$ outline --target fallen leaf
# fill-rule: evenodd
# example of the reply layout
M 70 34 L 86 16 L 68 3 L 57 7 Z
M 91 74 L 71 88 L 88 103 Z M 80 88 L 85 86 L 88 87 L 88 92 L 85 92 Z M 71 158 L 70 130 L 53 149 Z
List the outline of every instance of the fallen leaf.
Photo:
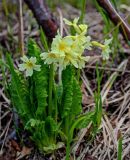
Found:
M 15 140 L 11 140 L 11 144 L 12 146 L 15 150 L 20 152 L 21 150 L 20 146 L 19 145 Z
M 19 160 L 24 157 L 31 154 L 31 152 L 33 148 L 29 148 L 25 146 L 24 145 L 21 152 L 17 152 L 17 156 L 16 160 Z

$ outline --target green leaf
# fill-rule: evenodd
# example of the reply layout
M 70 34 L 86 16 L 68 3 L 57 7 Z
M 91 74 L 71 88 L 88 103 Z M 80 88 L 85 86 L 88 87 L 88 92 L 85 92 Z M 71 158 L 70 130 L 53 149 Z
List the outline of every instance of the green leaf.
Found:
M 73 97 L 73 78 L 74 72 L 71 66 L 67 66 L 67 67 L 64 71 L 63 69 L 62 75 L 63 91 L 62 104 L 61 108 L 61 112 L 62 118 L 67 116 L 69 113 L 71 109 Z
M 49 49 L 47 39 L 44 32 L 42 28 L 40 28 L 40 38 L 43 45 L 45 49 L 45 51 L 48 51 Z
M 62 102 L 63 108 L 61 105 L 63 112 L 62 116 L 64 117 L 68 115 L 70 115 L 70 117 L 73 117 L 74 115 L 74 118 L 82 112 L 82 105 L 81 107 L 82 98 L 81 89 L 79 85 L 79 82 L 76 80 L 74 70 L 71 66 L 69 66 L 63 71 L 62 75 L 63 89 L 63 97 Z
M 102 115 L 102 100 L 101 95 L 95 94 L 95 106 L 96 104 L 95 109 L 95 115 L 93 121 L 95 126 L 99 127 L 101 123 Z
M 80 114 L 82 111 L 82 105 L 81 107 L 82 100 L 81 87 L 80 89 L 79 83 L 74 76 L 73 81 L 73 94 L 72 99 L 71 112 L 70 110 L 71 114 L 72 114 L 76 116 Z
M 48 95 L 48 84 L 49 74 L 49 70 L 48 66 L 44 64 L 40 58 L 40 52 L 41 54 L 40 48 L 39 48 L 34 40 L 30 39 L 30 40 L 28 44 L 28 53 L 30 56 L 34 56 L 37 57 L 37 64 L 40 64 L 41 66 L 41 71 L 37 72 L 34 71 L 34 73 L 32 77 L 33 85 L 34 86 L 30 86 L 34 92 L 35 96 L 33 100 L 33 103 L 35 103 L 36 111 L 36 117 L 42 120 L 45 120 L 46 114 L 47 101 Z
M 46 147 L 43 147 L 44 152 L 47 154 L 54 152 L 54 151 L 63 147 L 64 147 L 64 143 L 60 142 L 56 143 L 58 144 L 52 144 Z
M 41 63 L 41 71 L 39 72 L 35 72 L 33 76 L 34 81 L 35 85 L 35 92 L 37 103 L 37 105 L 36 116 L 40 118 L 41 119 L 45 119 L 46 115 L 47 100 L 48 96 L 48 67 L 46 65 L 42 65 Z
M 33 114 L 31 111 L 31 106 L 30 106 L 28 90 L 27 85 L 23 77 L 23 76 L 20 75 L 19 71 L 14 69 L 13 63 L 10 55 L 8 53 L 7 55 L 7 63 L 8 63 L 11 75 L 11 80 L 9 89 L 11 98 L 11 100 L 14 106 L 18 112 L 22 117 L 25 117 L 25 119 L 29 119 Z
M 39 60 L 40 58 L 41 51 L 37 44 L 33 39 L 29 39 L 28 46 L 27 45 L 28 50 L 29 51 L 27 51 L 29 56 L 32 57 L 30 56 L 35 57 Z
M 122 139 L 123 141 L 122 136 L 121 134 L 118 141 L 118 149 L 117 158 L 118 160 L 122 160 Z
M 63 89 L 63 85 L 61 84 L 57 85 L 56 86 L 56 91 L 58 103 L 60 104 L 62 99 Z
M 76 129 L 80 129 L 85 128 L 90 124 L 88 123 L 92 122 L 94 116 L 94 112 L 88 112 L 90 113 L 86 113 L 86 114 L 81 116 L 76 119 L 75 120 L 70 130 L 69 136 L 70 135 L 72 141 L 74 130 Z
M 45 125 L 45 130 L 49 138 L 50 137 L 51 138 L 54 134 L 54 133 L 58 132 L 59 127 L 58 126 L 55 121 L 51 116 L 49 116 L 46 118 Z
M 36 119 L 31 119 L 26 123 L 25 128 L 26 129 L 28 129 L 36 127 L 40 125 L 41 121 Z
M 62 148 L 60 147 L 63 146 L 63 142 L 61 146 L 61 144 L 62 143 L 57 143 L 57 145 L 55 139 L 60 130 L 59 131 L 59 127 L 56 123 L 52 117 L 48 116 L 45 121 L 40 120 L 36 119 L 30 119 L 27 123 L 25 128 L 31 131 L 32 133 L 32 137 L 31 137 L 33 141 L 34 141 L 36 145 L 39 149 L 40 150 L 45 153 L 47 153 L 45 154 L 51 153 L 55 150 L 59 148 Z
M 63 130 L 67 137 L 69 136 L 69 131 L 72 126 L 75 122 L 76 121 L 76 117 L 82 112 L 82 108 L 81 104 L 82 100 L 81 89 L 78 82 L 75 77 L 75 71 L 73 67 L 71 66 L 67 66 L 67 68 L 63 71 L 62 75 L 63 89 L 63 93 L 61 106 L 62 112 L 61 110 L 62 116 L 62 126 Z

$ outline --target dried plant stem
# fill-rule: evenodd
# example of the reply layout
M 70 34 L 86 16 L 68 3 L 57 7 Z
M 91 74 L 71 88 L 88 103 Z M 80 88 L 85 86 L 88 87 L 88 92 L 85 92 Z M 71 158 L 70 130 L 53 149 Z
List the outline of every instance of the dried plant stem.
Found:
M 0 156 L 2 153 L 2 151 L 6 140 L 9 129 L 12 119 L 13 115 L 11 115 L 11 117 L 7 125 L 7 126 L 4 139 L 0 150 Z
M 22 0 L 17 1 L 19 2 L 19 28 L 20 32 L 19 37 L 19 42 L 20 50 L 22 57 L 24 54 L 24 31 L 23 22 L 23 18 L 22 5 Z
M 103 70 L 115 72 L 121 72 L 130 73 L 130 71 L 128 70 L 121 70 L 114 68 L 102 67 L 98 67 L 98 69 Z M 96 66 L 93 66 L 87 65 L 86 68 L 95 69 L 96 69 Z

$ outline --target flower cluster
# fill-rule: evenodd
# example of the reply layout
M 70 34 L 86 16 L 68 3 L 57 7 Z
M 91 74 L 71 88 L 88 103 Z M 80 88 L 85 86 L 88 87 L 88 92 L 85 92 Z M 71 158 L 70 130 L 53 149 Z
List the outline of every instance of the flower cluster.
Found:
M 94 41 L 91 41 L 91 37 L 90 36 L 86 36 L 88 27 L 86 24 L 79 24 L 78 26 L 78 18 L 75 18 L 72 22 L 65 19 L 64 20 L 66 24 L 73 27 L 75 31 L 75 35 L 68 35 L 64 37 L 61 36 L 59 32 L 58 32 L 56 36 L 53 40 L 52 42 L 50 51 L 41 53 L 40 57 L 44 62 L 44 63 L 49 65 L 54 63 L 54 64 L 58 65 L 61 69 L 65 69 L 67 65 L 72 65 L 76 68 L 77 68 L 81 69 L 85 67 L 85 62 L 88 62 L 90 58 L 89 56 L 83 56 L 84 51 L 85 49 L 90 50 L 91 50 L 93 45 L 94 46 L 101 48 L 103 60 L 108 60 L 109 58 L 109 54 L 111 51 L 109 45 L 111 43 L 112 39 L 105 40 L 104 44 Z M 26 70 L 26 76 L 30 76 L 33 74 L 33 70 L 40 71 L 40 65 L 36 65 L 36 59 L 35 57 L 31 57 L 29 60 L 25 55 L 22 59 L 24 63 L 19 65 L 19 69 L 22 71 Z
M 51 50 L 49 52 L 45 52 L 41 54 L 41 57 L 47 64 L 56 63 L 62 68 L 66 68 L 67 65 L 72 64 L 74 67 L 82 69 L 85 65 L 85 62 L 89 60 L 89 56 L 85 57 L 82 55 L 85 49 L 91 50 L 91 47 L 92 45 L 90 41 L 91 40 L 90 36 L 84 36 L 86 35 L 88 26 L 84 24 L 82 25 L 78 25 L 78 19 L 74 19 L 73 23 L 65 19 L 66 20 L 64 20 L 66 24 L 71 25 L 73 26 L 76 32 L 76 35 L 74 36 L 70 35 L 63 37 L 61 36 L 59 32 L 58 33 L 56 37 L 54 38 L 51 46 Z

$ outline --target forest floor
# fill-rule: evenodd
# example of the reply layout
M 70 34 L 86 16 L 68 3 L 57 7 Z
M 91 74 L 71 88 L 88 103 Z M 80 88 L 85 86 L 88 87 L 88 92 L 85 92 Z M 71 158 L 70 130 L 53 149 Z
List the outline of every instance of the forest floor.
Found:
M 78 136 L 78 141 L 73 144 L 72 149 L 72 160 L 73 160 L 74 154 L 78 160 L 117 160 L 117 155 L 118 139 L 122 134 L 123 142 L 123 160 L 130 160 L 130 57 L 130 48 L 123 39 L 119 34 L 120 48 L 114 52 L 114 59 L 113 55 L 104 67 L 99 59 L 95 58 L 88 64 L 86 66 L 84 70 L 82 70 L 81 77 L 83 81 L 82 87 L 83 97 L 83 108 L 85 112 L 93 110 L 94 106 L 94 93 L 97 89 L 96 72 L 96 65 L 97 59 L 99 62 L 99 70 L 103 72 L 103 76 L 101 84 L 101 93 L 103 100 L 103 104 L 104 114 L 102 119 L 102 123 L 100 127 L 100 132 L 96 136 L 92 143 L 87 142 L 87 136 L 89 132 L 89 128 L 82 129 Z M 29 139 L 29 135 L 24 130 L 21 122 L 18 116 L 12 108 L 10 101 L 3 87 L 1 82 L 0 85 L 0 152 L 0 160 L 26 160 L 40 160 L 53 159 L 53 155 L 47 156 L 46 157 L 38 152 L 35 148 L 33 144 Z M 0 9 L 0 19 L 3 21 L 0 24 L 0 56 L 4 58 L 6 52 L 12 53 L 15 59 L 15 63 L 17 66 L 18 62 L 19 53 L 18 46 L 19 24 L 16 11 L 7 16 L 4 15 L 2 9 Z M 104 37 L 103 31 L 104 25 L 103 21 L 100 15 L 94 7 L 88 6 L 86 14 L 84 20 L 89 26 L 88 32 L 94 40 L 101 41 Z M 26 6 L 23 7 L 24 19 L 24 37 L 25 45 L 30 37 L 35 39 L 40 46 L 40 43 L 38 27 L 37 23 L 32 14 L 30 10 L 28 10 Z M 55 9 L 54 16 L 59 17 L 61 13 L 62 16 L 68 19 L 72 19 L 80 16 L 80 11 L 68 4 L 66 4 L 63 6 Z M 56 155 L 58 156 L 55 158 L 61 160 L 65 155 L 65 148 L 57 151 Z M 88 52 L 85 54 L 92 56 L 99 56 L 98 50 L 94 51 Z M 2 73 L 0 73 L 0 82 L 2 81 Z M 8 73 L 4 73 L 8 76 L 9 77 Z M 127 11 L 124 13 L 127 14 Z M 18 124 L 19 130 L 17 127 Z

